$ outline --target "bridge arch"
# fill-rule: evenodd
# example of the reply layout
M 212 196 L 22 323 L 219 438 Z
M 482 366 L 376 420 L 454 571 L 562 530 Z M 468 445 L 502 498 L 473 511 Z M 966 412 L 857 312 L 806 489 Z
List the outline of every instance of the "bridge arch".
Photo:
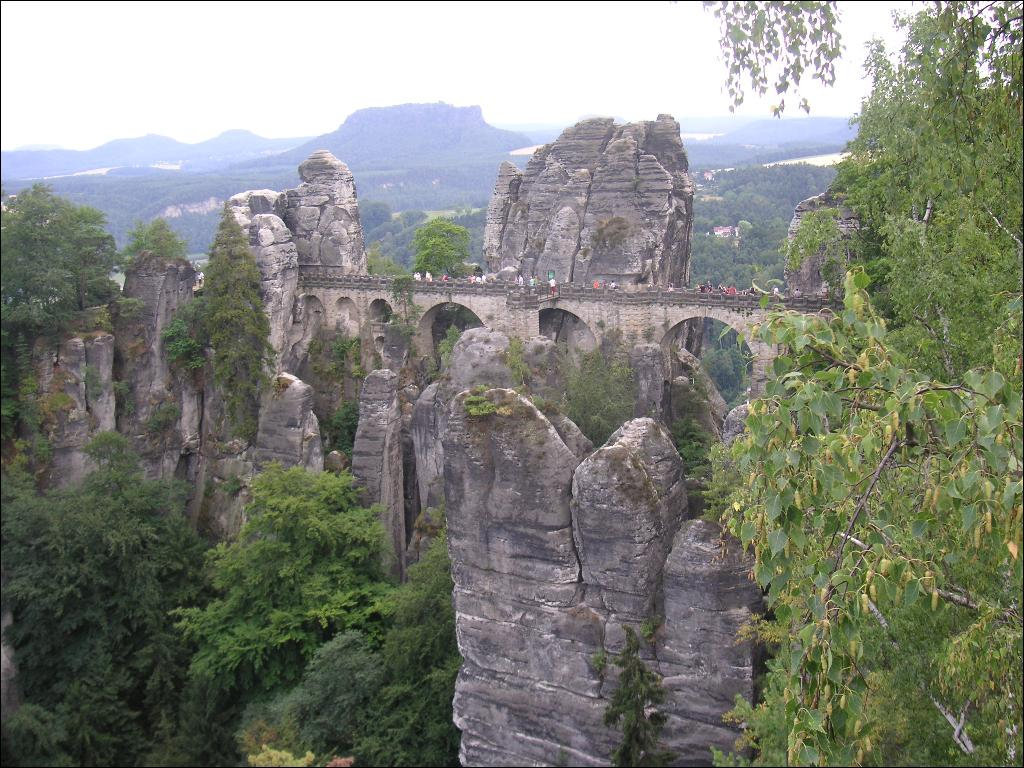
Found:
M 444 300 L 436 303 L 426 309 L 419 320 L 417 332 L 417 344 L 420 354 L 426 356 L 434 356 L 438 345 L 444 338 L 449 328 L 454 327 L 460 332 L 472 327 L 481 327 L 485 325 L 482 319 L 473 309 L 459 302 Z
M 388 323 L 395 312 L 388 301 L 382 298 L 376 298 L 371 301 L 368 308 L 369 314 L 369 319 L 371 323 Z
M 302 293 L 295 298 L 292 311 L 292 324 L 285 342 L 285 349 L 281 359 L 285 370 L 298 370 L 307 353 L 310 343 L 320 332 L 327 318 L 325 307 L 317 295 L 310 293 Z
M 333 329 L 352 339 L 359 336 L 360 320 L 358 307 L 354 299 L 344 296 L 339 298 L 334 302 L 333 321 Z
M 755 338 L 752 330 L 757 318 L 752 315 L 721 307 L 693 306 L 695 307 L 681 307 L 675 312 L 665 317 L 662 323 L 663 332 L 659 341 L 663 349 L 668 351 L 677 344 L 682 345 L 684 332 L 689 322 L 695 319 L 704 321 L 713 320 L 731 329 L 743 340 L 748 358 L 748 371 L 750 378 L 750 397 L 756 397 L 763 389 L 767 370 L 776 355 L 775 348 Z
M 570 352 L 586 352 L 591 351 L 597 347 L 597 338 L 587 323 L 575 313 L 560 307 L 546 307 L 539 310 L 539 327 L 540 335 L 545 336 L 558 343 L 564 343 Z

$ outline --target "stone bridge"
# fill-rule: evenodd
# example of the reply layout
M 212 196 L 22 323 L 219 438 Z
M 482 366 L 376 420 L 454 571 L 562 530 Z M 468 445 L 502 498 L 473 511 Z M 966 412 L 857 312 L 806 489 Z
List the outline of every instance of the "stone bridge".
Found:
M 594 348 L 607 334 L 616 333 L 627 343 L 650 341 L 666 346 L 678 340 L 688 320 L 712 318 L 734 329 L 745 341 L 752 354 L 752 391 L 761 392 L 767 367 L 778 353 L 776 348 L 753 338 L 752 327 L 765 320 L 769 311 L 787 309 L 814 314 L 833 305 L 809 297 L 773 301 L 767 310 L 760 306 L 760 296 L 732 295 L 650 286 L 632 286 L 615 289 L 599 289 L 569 284 L 558 286 L 553 296 L 548 286 L 520 287 L 503 283 L 477 283 L 456 281 L 413 282 L 411 300 L 416 308 L 415 344 L 420 354 L 430 354 L 434 348 L 434 323 L 439 313 L 459 306 L 472 312 L 485 327 L 524 339 L 543 334 L 582 349 Z M 371 338 L 380 349 L 385 324 L 392 315 L 403 315 L 390 278 L 347 274 L 336 268 L 313 265 L 300 265 L 297 314 L 321 314 L 316 326 L 341 331 L 352 337 Z

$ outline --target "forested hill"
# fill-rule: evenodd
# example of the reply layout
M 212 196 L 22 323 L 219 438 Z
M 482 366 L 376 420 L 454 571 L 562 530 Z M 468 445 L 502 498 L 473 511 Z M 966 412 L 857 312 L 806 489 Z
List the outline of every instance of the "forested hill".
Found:
M 337 130 L 317 137 L 292 150 L 270 157 L 241 164 L 237 169 L 278 167 L 294 168 L 313 151 L 326 149 L 346 162 L 352 170 L 390 169 L 431 166 L 440 167 L 458 166 L 477 161 L 500 162 L 509 151 L 535 143 L 527 135 L 493 127 L 485 121 L 479 106 L 457 107 L 442 103 L 427 104 L 407 104 L 388 107 L 363 109 L 351 114 Z
M 213 236 L 220 205 L 230 195 L 243 190 L 263 188 L 280 189 L 297 184 L 297 167 L 313 150 L 327 149 L 346 162 L 355 174 L 360 198 L 384 201 L 395 210 L 434 209 L 485 205 L 492 189 L 497 166 L 509 157 L 508 151 L 534 143 L 524 134 L 494 128 L 485 122 L 479 106 L 459 107 L 440 104 L 412 104 L 361 110 L 351 115 L 337 130 L 310 140 L 286 152 L 205 173 L 189 173 L 186 165 L 180 170 L 141 168 L 115 170 L 106 174 L 47 179 L 47 183 L 60 195 L 103 211 L 118 244 L 123 246 L 134 223 L 163 216 L 186 241 L 190 252 L 205 252 Z M 15 193 L 33 183 L 8 172 L 8 153 L 4 153 L 4 190 Z M 103 167 L 129 164 L 104 155 Z M 28 152 L 15 154 L 46 156 L 49 152 Z
M 337 130 L 308 140 L 294 139 L 266 140 L 245 131 L 231 131 L 201 144 L 187 145 L 162 136 L 117 140 L 85 153 L 66 150 L 8 152 L 3 153 L 3 189 L 10 194 L 29 186 L 32 178 L 107 169 L 106 173 L 46 179 L 55 192 L 77 203 L 102 210 L 119 246 L 124 246 L 135 222 L 164 217 L 193 254 L 206 252 L 214 234 L 218 211 L 224 200 L 243 189 L 282 189 L 297 184 L 297 167 L 313 150 L 326 149 L 349 165 L 355 177 L 360 200 L 383 202 L 393 211 L 429 211 L 485 207 L 493 188 L 497 166 L 504 160 L 528 161 L 529 155 L 510 157 L 509 151 L 535 144 L 535 138 L 516 131 L 496 128 L 485 121 L 479 106 L 457 107 L 439 102 L 364 109 L 351 114 Z M 838 151 L 851 132 L 845 118 L 814 118 L 756 121 L 753 133 L 741 118 L 709 121 L 683 118 L 684 130 L 710 128 L 723 134 L 705 141 L 685 141 L 692 170 L 741 166 Z M 270 143 L 279 142 L 272 153 Z

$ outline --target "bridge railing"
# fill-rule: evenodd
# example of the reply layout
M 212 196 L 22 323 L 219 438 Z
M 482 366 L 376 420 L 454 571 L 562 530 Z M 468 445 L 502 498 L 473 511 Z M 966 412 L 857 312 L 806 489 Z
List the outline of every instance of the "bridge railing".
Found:
M 554 302 L 559 299 L 620 304 L 666 304 L 711 306 L 746 311 L 760 310 L 763 296 L 746 294 L 707 293 L 687 288 L 672 288 L 661 286 L 631 286 L 612 289 L 573 284 L 557 285 L 553 294 L 548 285 L 518 286 L 513 284 L 488 282 L 480 283 L 460 279 L 444 281 L 416 281 L 413 290 L 417 293 L 435 293 L 441 295 L 456 293 L 494 296 L 503 295 L 516 305 L 537 305 Z M 305 287 L 347 288 L 354 290 L 391 291 L 392 277 L 340 273 L 337 268 L 314 265 L 299 265 L 299 284 Z M 816 312 L 824 308 L 835 309 L 841 305 L 837 301 L 812 297 L 786 297 L 768 296 L 766 308 L 770 310 L 787 309 L 806 312 Z

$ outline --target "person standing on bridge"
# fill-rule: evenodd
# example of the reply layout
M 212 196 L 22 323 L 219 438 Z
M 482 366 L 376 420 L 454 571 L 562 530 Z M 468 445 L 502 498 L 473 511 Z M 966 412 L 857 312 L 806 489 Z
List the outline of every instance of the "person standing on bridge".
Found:
M 555 279 L 552 277 L 549 281 L 550 294 L 553 298 L 556 294 L 557 290 L 557 284 Z

